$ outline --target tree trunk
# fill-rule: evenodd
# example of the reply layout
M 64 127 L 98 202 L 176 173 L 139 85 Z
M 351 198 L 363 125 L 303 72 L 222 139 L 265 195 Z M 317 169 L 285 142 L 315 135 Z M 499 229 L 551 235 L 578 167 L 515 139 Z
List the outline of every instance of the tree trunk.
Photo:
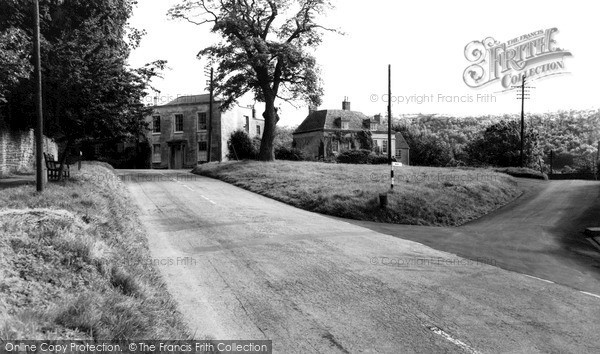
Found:
M 265 104 L 265 112 L 262 114 L 265 119 L 265 123 L 263 135 L 261 142 L 260 150 L 258 158 L 259 161 L 275 161 L 274 146 L 275 130 L 278 119 L 278 115 L 274 103 L 274 99 L 267 98 Z

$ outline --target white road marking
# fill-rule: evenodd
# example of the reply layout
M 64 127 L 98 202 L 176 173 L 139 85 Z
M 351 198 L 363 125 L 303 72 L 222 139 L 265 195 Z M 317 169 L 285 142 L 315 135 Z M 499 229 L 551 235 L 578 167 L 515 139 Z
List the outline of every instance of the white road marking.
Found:
M 591 293 L 583 291 L 580 291 L 581 293 L 591 296 L 598 298 L 600 298 L 600 295 L 598 295 Z
M 556 284 L 552 281 L 551 281 L 544 279 L 529 275 L 525 274 L 523 274 L 524 276 L 534 279 L 542 281 L 547 283 L 554 284 Z
M 447 333 L 441 329 L 437 327 L 433 326 L 428 326 L 427 328 L 433 332 L 443 337 L 447 340 L 451 342 L 464 350 L 470 353 L 474 354 L 478 353 L 477 351 L 468 345 L 461 341 L 452 337 Z
M 216 205 L 216 203 L 210 199 L 202 195 L 200 196 L 214 205 Z

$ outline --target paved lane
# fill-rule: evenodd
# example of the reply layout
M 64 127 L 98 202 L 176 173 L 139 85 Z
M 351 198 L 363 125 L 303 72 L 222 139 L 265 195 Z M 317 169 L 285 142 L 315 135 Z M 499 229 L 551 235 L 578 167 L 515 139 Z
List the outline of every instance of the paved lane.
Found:
M 417 243 L 386 235 L 342 221 L 300 210 L 218 181 L 175 171 L 120 171 L 139 207 L 142 219 L 148 230 L 152 254 L 189 324 L 199 338 L 238 339 L 272 339 L 276 353 L 372 352 L 377 353 L 423 352 L 599 352 L 600 299 L 583 294 L 568 287 L 547 283 L 485 264 L 485 260 L 471 262 Z
M 472 259 L 480 258 L 493 259 L 499 267 L 548 280 L 584 291 L 600 294 L 600 252 L 581 236 L 586 227 L 600 226 L 600 182 L 592 181 L 541 181 L 518 179 L 526 192 L 517 201 L 479 219 L 458 228 L 428 228 L 347 220 L 354 224 L 370 228 L 375 231 L 422 243 L 439 250 L 459 254 Z

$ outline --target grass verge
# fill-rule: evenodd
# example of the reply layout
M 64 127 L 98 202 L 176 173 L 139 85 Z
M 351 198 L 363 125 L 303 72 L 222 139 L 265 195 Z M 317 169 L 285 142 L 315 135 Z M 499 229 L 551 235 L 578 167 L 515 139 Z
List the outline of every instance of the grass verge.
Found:
M 0 340 L 26 339 L 189 339 L 189 334 L 158 272 L 152 267 L 144 233 L 124 185 L 116 177 L 109 166 L 100 164 L 86 164 L 72 179 L 62 183 L 50 183 L 42 194 L 36 193 L 33 185 L 1 190 L 0 198 Z
M 252 161 L 207 164 L 198 166 L 193 173 L 222 180 L 240 187 L 306 210 L 353 219 L 404 224 L 442 226 L 459 225 L 479 217 L 513 200 L 522 193 L 513 177 L 483 169 L 464 170 L 448 168 L 404 167 L 396 168 L 396 185 L 394 191 L 388 195 L 388 207 L 384 209 L 379 208 L 379 194 L 389 191 L 390 179 L 389 166 L 373 165 L 354 165 L 280 161 L 267 163 Z
M 493 169 L 493 171 L 507 174 L 514 177 L 525 178 L 537 179 L 544 180 L 548 180 L 548 176 L 545 174 L 535 170 L 529 168 L 513 167 L 508 167 L 506 168 L 497 168 Z

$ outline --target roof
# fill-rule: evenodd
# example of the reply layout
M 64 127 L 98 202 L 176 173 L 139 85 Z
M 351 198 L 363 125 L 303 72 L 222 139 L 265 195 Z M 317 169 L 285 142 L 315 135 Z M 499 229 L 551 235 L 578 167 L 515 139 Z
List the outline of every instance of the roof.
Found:
M 197 104 L 209 104 L 210 100 L 210 94 L 202 94 L 200 95 L 194 95 L 180 96 L 162 106 L 174 106 L 178 105 Z M 215 97 L 214 102 L 220 102 L 220 100 Z
M 315 111 L 309 114 L 296 130 L 294 134 L 331 129 L 340 129 L 336 124 L 336 120 L 339 118 L 344 121 L 348 121 L 348 130 L 364 130 L 364 120 L 372 119 L 360 112 L 345 110 L 318 110 L 320 111 Z
M 396 132 L 396 149 L 410 149 L 409 145 L 408 144 L 403 136 L 400 132 Z

